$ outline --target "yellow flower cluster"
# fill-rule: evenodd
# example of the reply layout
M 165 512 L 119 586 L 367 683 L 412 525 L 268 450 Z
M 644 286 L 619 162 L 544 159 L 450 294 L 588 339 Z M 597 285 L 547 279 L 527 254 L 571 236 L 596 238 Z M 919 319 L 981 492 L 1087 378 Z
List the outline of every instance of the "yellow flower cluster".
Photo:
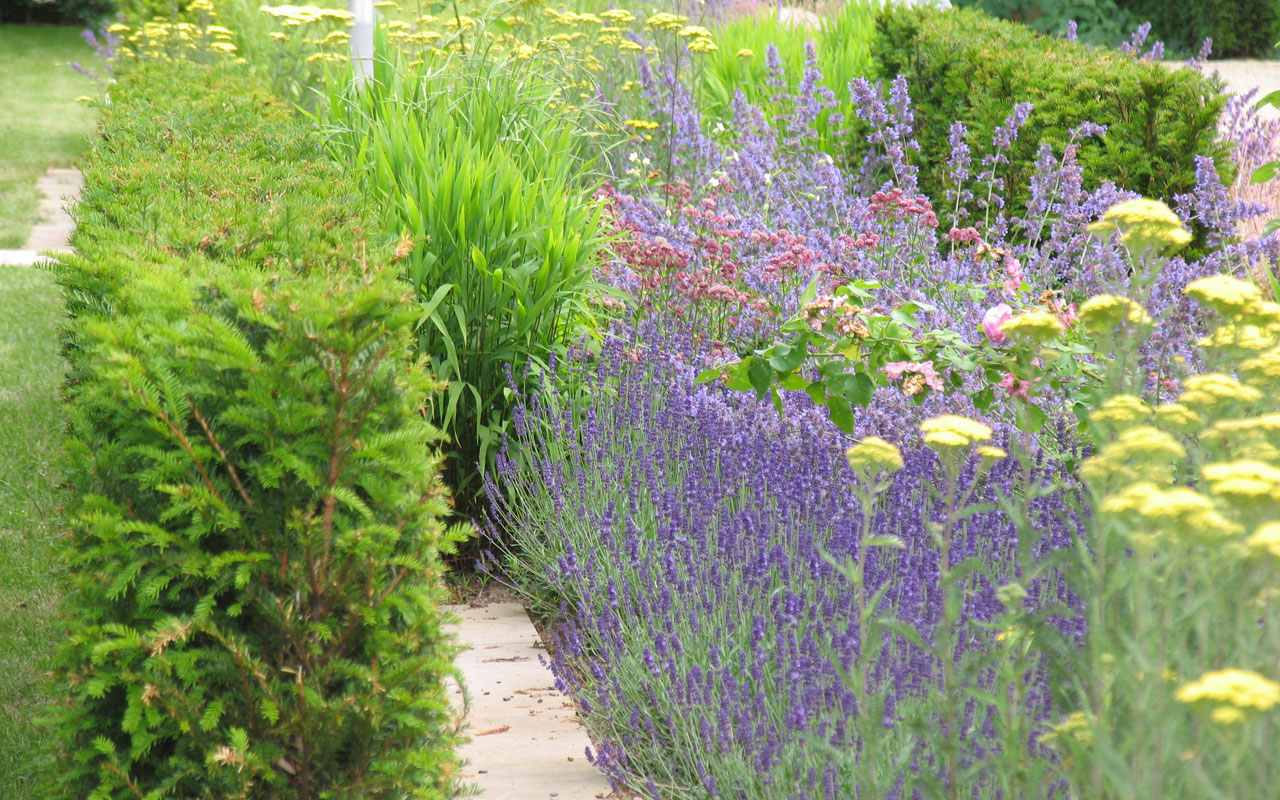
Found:
M 1098 236 L 1107 236 L 1119 232 L 1122 245 L 1132 250 L 1142 250 L 1149 246 L 1161 249 L 1185 245 L 1193 239 L 1176 214 L 1163 202 L 1142 198 L 1138 198 L 1114 205 L 1104 213 L 1102 220 L 1088 226 L 1088 230 Z
M 1280 497 L 1280 339 L 1280 308 L 1252 283 L 1222 274 L 1189 283 L 1184 294 L 1221 317 L 1202 342 L 1215 369 L 1183 379 L 1177 401 L 1152 406 L 1137 394 L 1114 394 L 1088 415 L 1100 434 L 1096 453 L 1079 470 L 1097 498 L 1098 522 L 1118 532 L 1143 562 L 1169 571 L 1156 574 L 1170 585 L 1186 579 L 1188 557 L 1216 565 L 1205 577 L 1245 581 L 1240 608 L 1266 610 L 1280 593 L 1274 590 L 1280 559 L 1280 523 L 1275 520 Z M 1241 668 L 1211 671 L 1173 691 L 1174 700 L 1194 707 L 1218 725 L 1236 725 L 1280 705 L 1280 683 Z M 1078 313 L 1087 330 L 1105 334 L 1124 324 L 1147 326 L 1151 320 L 1139 305 L 1125 298 L 1105 295 L 1084 303 Z M 1143 203 L 1110 215 L 1121 232 L 1140 230 L 1148 244 L 1156 244 L 1152 230 L 1180 230 L 1176 218 L 1161 207 Z M 1072 716 L 1051 737 L 1086 729 L 1087 718 Z M 1252 560 L 1248 570 L 1236 568 L 1244 558 Z
M 1212 407 L 1222 403 L 1231 402 L 1247 404 L 1260 400 L 1261 392 L 1257 389 L 1243 384 L 1231 376 L 1221 373 L 1209 373 L 1190 377 L 1184 383 L 1184 390 L 1179 399 L 1179 403 L 1191 407 Z
M 281 19 L 285 25 L 302 25 L 327 20 L 349 21 L 354 19 L 354 14 L 346 10 L 322 8 L 314 5 L 303 6 L 287 5 L 280 6 L 261 6 L 260 11 L 274 17 Z
M 939 449 L 946 449 L 966 447 L 972 444 L 989 440 L 993 434 L 992 429 L 986 425 L 962 416 L 954 415 L 942 415 L 925 421 L 921 426 L 925 443 Z
M 1036 342 L 1045 342 L 1058 336 L 1064 329 L 1063 323 L 1054 315 L 1042 309 L 1033 309 L 1009 318 L 1000 327 L 1000 331 L 1017 339 L 1024 339 Z
M 1146 421 L 1152 416 L 1152 410 L 1144 401 L 1137 397 L 1127 394 L 1121 394 L 1109 398 L 1097 409 L 1090 413 L 1089 418 L 1094 424 L 1109 425 L 1115 428 L 1120 428 Z
M 1178 702 L 1209 708 L 1211 719 L 1220 724 L 1233 724 L 1244 721 L 1249 714 L 1269 710 L 1280 703 L 1280 684 L 1251 671 L 1238 669 L 1225 669 L 1205 673 L 1198 679 L 1179 688 L 1174 696 Z
M 1091 298 L 1084 302 L 1077 311 L 1077 315 L 1086 329 L 1096 333 L 1108 332 L 1125 323 L 1138 326 L 1151 325 L 1151 318 L 1139 304 L 1128 298 L 1112 295 L 1100 295 Z
M 846 450 L 846 458 L 851 468 L 857 473 L 871 476 L 877 472 L 894 473 L 902 469 L 903 461 L 900 451 L 897 447 L 881 438 L 872 436 L 865 438 L 855 445 Z

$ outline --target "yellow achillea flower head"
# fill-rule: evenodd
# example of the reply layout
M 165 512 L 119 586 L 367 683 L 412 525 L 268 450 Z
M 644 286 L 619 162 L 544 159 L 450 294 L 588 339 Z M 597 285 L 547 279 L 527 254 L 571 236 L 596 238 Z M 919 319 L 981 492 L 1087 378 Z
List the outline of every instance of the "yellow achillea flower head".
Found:
M 1200 303 L 1211 307 L 1225 315 L 1232 316 L 1242 313 L 1262 301 L 1262 291 L 1254 284 L 1226 275 L 1219 274 L 1194 281 L 1186 286 L 1183 293 Z
M 1121 235 L 1121 243 L 1126 247 L 1137 247 L 1148 245 L 1163 247 L 1186 245 L 1193 237 L 1182 227 L 1182 222 L 1170 208 L 1160 201 L 1138 198 L 1117 204 L 1106 211 L 1101 221 L 1090 224 L 1086 230 L 1099 236 L 1105 236 L 1118 231 Z
M 1261 393 L 1258 389 L 1244 385 L 1231 376 L 1221 373 L 1209 373 L 1188 377 L 1184 383 L 1184 391 L 1177 401 L 1187 406 L 1212 406 L 1220 402 L 1233 401 L 1244 403 L 1252 403 L 1261 399 Z
M 1234 347 L 1247 350 L 1264 350 L 1275 345 L 1276 341 L 1275 336 L 1267 330 L 1255 325 L 1238 325 L 1229 324 L 1219 326 L 1209 335 L 1198 340 L 1197 344 L 1202 347 Z
M 942 415 L 930 419 L 921 424 L 921 430 L 924 434 L 924 441 L 928 444 L 948 448 L 964 447 L 977 442 L 989 440 L 994 432 L 989 426 L 962 416 L 954 415 Z
M 1109 331 L 1123 323 L 1138 325 L 1147 325 L 1151 323 L 1151 319 L 1144 309 L 1136 302 L 1126 297 L 1111 295 L 1100 295 L 1091 298 L 1081 305 L 1076 314 L 1087 329 L 1097 332 Z
M 754 58 L 755 54 L 753 50 L 746 48 L 742 48 L 737 53 L 737 58 L 747 60 Z
M 1120 457 L 1126 459 L 1145 459 L 1149 458 L 1182 459 L 1186 457 L 1186 450 L 1167 433 L 1151 426 L 1139 426 L 1123 432 L 1118 439 L 1105 447 L 1102 454 L 1110 460 Z
M 993 446 L 983 446 L 978 448 L 977 454 L 984 459 L 997 460 L 1007 457 L 1007 452 L 1001 448 Z
M 1124 490 L 1103 499 L 1100 505 L 1100 510 L 1105 513 L 1138 512 L 1160 494 L 1160 489 L 1152 483 L 1144 481 L 1129 485 Z
M 1175 693 L 1175 700 L 1185 704 L 1211 707 L 1211 717 L 1220 724 L 1231 724 L 1245 720 L 1245 712 L 1256 712 L 1267 711 L 1280 703 L 1280 684 L 1251 671 L 1238 669 L 1225 669 L 1205 673 L 1198 679 L 1179 688 Z
M 1239 500 L 1280 499 L 1280 470 L 1260 461 L 1242 460 L 1229 463 L 1214 463 L 1204 467 L 1203 474 L 1213 493 Z
M 635 17 L 629 12 L 623 9 L 611 9 L 600 13 L 601 17 L 620 24 L 634 21 Z
M 1101 512 L 1111 514 L 1134 513 L 1155 526 L 1174 526 L 1180 533 L 1199 539 L 1209 541 L 1220 540 L 1239 533 L 1240 527 L 1217 512 L 1211 500 L 1203 495 L 1190 489 L 1180 487 L 1165 491 L 1148 482 L 1143 481 L 1130 485 L 1120 492 L 1104 498 L 1100 505 Z M 1158 532 L 1144 531 L 1144 535 Z
M 1012 317 L 1005 321 L 999 328 L 1002 332 L 1014 337 L 1027 339 L 1038 342 L 1042 342 L 1055 338 L 1064 330 L 1064 325 L 1055 315 L 1040 309 L 1034 309 Z
M 719 48 L 711 39 L 699 37 L 692 40 L 688 45 L 689 51 L 693 53 L 708 53 L 717 51 Z
M 1280 380 L 1280 346 L 1246 360 L 1239 365 L 1239 371 L 1249 382 L 1261 384 L 1269 384 Z
M 925 434 L 924 438 L 925 444 L 934 445 L 945 448 L 958 448 L 967 446 L 971 443 L 968 438 L 951 431 L 938 431 Z
M 1051 730 L 1040 740 L 1051 746 L 1065 739 L 1070 739 L 1085 745 L 1090 745 L 1094 742 L 1090 719 L 1084 712 L 1078 711 L 1071 713 L 1061 722 L 1051 728 Z
M 1263 525 L 1245 541 L 1246 547 L 1253 553 L 1280 559 L 1280 523 L 1272 522 Z
M 1186 406 L 1179 403 L 1167 403 L 1159 406 L 1155 409 L 1155 420 L 1157 424 L 1169 429 L 1180 432 L 1187 432 L 1197 428 L 1204 423 L 1197 413 Z
M 712 32 L 703 26 L 693 25 L 683 27 L 678 31 L 677 35 L 681 37 L 700 37 L 711 38 Z
M 1096 424 L 1108 424 L 1115 427 L 1120 427 L 1146 421 L 1152 414 L 1150 407 L 1142 400 L 1134 395 L 1122 394 L 1108 398 L 1100 407 L 1089 414 L 1089 419 Z
M 1280 523 L 1272 522 L 1263 525 L 1245 541 L 1246 547 L 1255 554 L 1269 556 L 1280 560 Z
M 903 461 L 900 451 L 896 446 L 878 437 L 871 436 L 863 439 L 857 444 L 847 449 L 845 454 L 850 467 L 856 472 L 870 472 L 881 470 L 892 474 L 902 469 Z

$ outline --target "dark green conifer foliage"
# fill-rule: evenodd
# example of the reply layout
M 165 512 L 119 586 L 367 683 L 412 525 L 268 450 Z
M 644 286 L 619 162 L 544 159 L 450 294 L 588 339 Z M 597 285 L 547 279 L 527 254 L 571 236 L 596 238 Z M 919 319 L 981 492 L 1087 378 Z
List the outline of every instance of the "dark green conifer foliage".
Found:
M 440 555 L 452 551 L 463 530 L 445 525 L 450 500 L 439 476 L 438 435 L 421 410 L 438 388 L 409 362 L 416 314 L 381 247 L 364 252 L 365 208 L 307 128 L 236 68 L 179 64 L 134 66 L 115 86 L 88 169 L 75 244 L 79 252 L 56 268 L 72 316 L 67 329 L 70 474 L 75 488 L 74 525 L 65 547 L 67 639 L 55 668 L 65 699 L 51 714 L 63 747 L 51 798 L 446 798 L 453 794 L 455 733 L 445 689 L 453 652 L 439 613 Z

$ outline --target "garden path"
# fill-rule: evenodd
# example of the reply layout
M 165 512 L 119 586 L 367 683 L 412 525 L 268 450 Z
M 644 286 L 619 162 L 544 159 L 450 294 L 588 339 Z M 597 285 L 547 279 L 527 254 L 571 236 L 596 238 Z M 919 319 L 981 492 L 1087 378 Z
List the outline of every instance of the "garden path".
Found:
M 471 698 L 466 720 L 470 741 L 458 750 L 466 764 L 461 771 L 465 780 L 482 790 L 485 800 L 589 800 L 613 796 L 606 778 L 585 758 L 585 751 L 592 743 L 577 717 L 573 701 L 554 687 L 554 678 L 546 665 L 543 642 L 520 604 L 494 603 L 482 606 L 457 605 L 447 608 L 460 619 L 456 632 L 460 643 L 468 649 L 455 660 Z M 453 698 L 457 707 L 461 707 L 461 690 L 455 688 Z
M 37 189 L 41 196 L 39 211 L 41 221 L 33 227 L 24 248 L 16 250 L 0 250 L 0 266 L 29 266 L 41 261 L 41 251 L 69 251 L 69 239 L 74 227 L 74 222 L 66 209 L 76 201 L 83 182 L 79 170 L 72 168 L 51 168 L 37 182 Z
M 1216 70 L 1225 82 L 1229 91 L 1240 94 L 1258 88 L 1260 97 L 1272 91 L 1280 90 L 1280 61 L 1268 60 L 1223 60 L 1209 62 L 1205 71 L 1211 73 Z M 1280 111 L 1273 107 L 1268 107 L 1261 110 L 1261 116 L 1270 119 L 1280 118 Z

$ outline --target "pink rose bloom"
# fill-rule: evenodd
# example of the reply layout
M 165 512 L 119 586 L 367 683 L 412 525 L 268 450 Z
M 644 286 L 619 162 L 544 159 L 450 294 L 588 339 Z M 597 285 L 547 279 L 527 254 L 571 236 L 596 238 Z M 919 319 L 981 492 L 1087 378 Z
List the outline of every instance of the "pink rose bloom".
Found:
M 914 373 L 920 375 L 927 386 L 939 392 L 943 391 L 945 387 L 931 360 L 917 363 L 906 361 L 892 362 L 885 364 L 882 368 L 891 380 L 896 380 L 906 373 Z
M 894 362 L 886 363 L 882 368 L 885 372 L 890 380 L 897 380 L 905 371 L 909 371 L 913 364 L 907 361 Z
M 1013 316 L 1012 309 L 1008 304 L 1002 303 L 987 310 L 983 317 L 981 324 L 982 331 L 991 342 L 997 344 L 1007 341 L 1008 337 L 1001 329 L 1002 325 Z
M 1071 327 L 1080 321 L 1076 313 L 1076 304 L 1072 303 L 1065 307 L 1060 316 L 1061 320 L 1066 327 Z
M 1032 382 L 1028 380 L 1019 380 L 1011 373 L 1005 375 L 999 383 L 999 387 L 1007 391 L 1010 396 L 1024 398 L 1028 397 L 1029 390 Z
M 1022 285 L 1024 278 L 1024 273 L 1020 262 L 1016 259 L 1010 256 L 1006 256 L 1004 263 L 1006 278 L 1003 283 L 1004 292 L 1011 296 L 1015 294 Z

